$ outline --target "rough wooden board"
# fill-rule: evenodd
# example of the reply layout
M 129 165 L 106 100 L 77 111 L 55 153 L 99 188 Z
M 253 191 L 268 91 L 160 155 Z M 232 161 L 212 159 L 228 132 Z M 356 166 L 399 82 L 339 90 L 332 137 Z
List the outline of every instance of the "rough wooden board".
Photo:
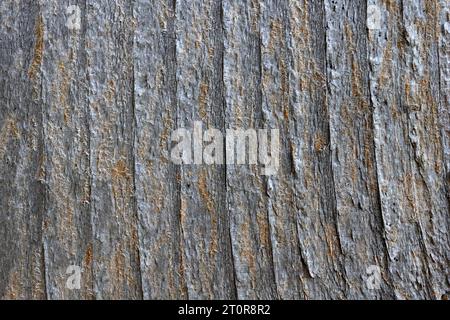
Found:
M 327 47 L 325 5 L 321 2 L 302 1 L 289 3 L 289 25 L 288 34 L 290 63 L 289 72 L 289 101 L 291 113 L 289 134 L 294 184 L 294 198 L 300 253 L 303 265 L 302 286 L 301 297 L 321 299 L 344 297 L 340 264 L 339 244 L 336 237 L 336 204 L 332 166 L 330 135 L 330 107 L 327 103 L 327 63 L 326 59 Z
M 335 249 L 340 252 L 341 271 L 345 279 L 345 295 L 356 297 L 361 295 L 369 298 L 390 297 L 385 287 L 378 291 L 371 290 L 359 280 L 369 265 L 378 265 L 385 276 L 386 272 L 386 261 L 383 237 L 384 232 L 382 222 L 376 172 L 373 133 L 373 125 L 369 91 L 367 44 L 367 5 L 365 1 L 325 1 L 327 28 L 327 77 L 329 114 L 330 118 L 330 138 L 332 169 L 336 202 L 335 225 L 330 228 L 336 233 L 337 241 Z
M 290 119 L 292 119 L 292 110 L 289 104 L 289 73 L 290 67 L 288 43 L 291 39 L 287 32 L 290 21 L 283 18 L 292 13 L 287 1 L 262 1 L 260 5 L 259 30 L 261 41 L 261 78 L 262 110 L 264 127 L 280 129 L 280 135 L 289 137 L 289 139 L 285 139 L 280 147 L 280 153 L 286 155 L 280 163 L 277 175 L 267 177 L 266 190 L 268 199 L 267 211 L 273 260 L 273 265 L 278 297 L 284 299 L 298 299 L 303 295 L 301 283 L 303 269 L 300 252 L 296 221 L 297 210 L 295 204 L 294 181 L 292 176 L 293 162 L 290 135 Z
M 449 124 L 444 122 L 444 131 L 440 128 L 438 116 L 439 109 L 438 30 L 439 12 L 437 2 L 416 1 L 400 4 L 394 3 L 378 4 L 382 9 L 383 29 L 370 35 L 372 71 L 371 75 L 371 94 L 374 107 L 374 122 L 378 177 L 384 226 L 389 259 L 388 263 L 392 286 L 396 298 L 439 298 L 448 288 L 448 268 L 449 240 L 448 236 L 449 218 L 448 197 L 445 190 L 445 167 L 443 161 L 442 142 L 447 139 L 442 136 Z
M 445 171 L 447 174 L 447 188 L 450 188 L 450 178 L 448 174 L 450 170 L 450 130 L 449 126 L 450 120 L 450 108 L 448 107 L 450 104 L 450 2 L 443 0 L 438 3 L 438 16 L 439 21 L 437 22 L 438 42 L 439 51 L 438 55 L 439 61 L 438 65 L 440 73 L 440 98 L 439 115 L 444 157 Z
M 49 299 L 88 299 L 92 297 L 92 234 L 90 208 L 90 161 L 89 146 L 90 136 L 88 119 L 87 86 L 86 69 L 87 65 L 85 45 L 85 29 L 71 30 L 66 27 L 67 18 L 63 15 L 55 15 L 56 12 L 65 12 L 68 5 L 77 4 L 84 10 L 83 2 L 57 1 L 48 1 L 41 9 L 43 18 L 44 46 L 41 70 L 43 81 L 48 84 L 42 87 L 44 150 L 44 164 L 43 171 L 46 188 L 45 200 L 44 239 L 47 293 Z M 65 286 L 67 279 L 67 268 L 72 265 L 79 266 L 84 269 L 82 281 L 84 285 L 82 290 L 70 290 Z
M 189 299 L 232 299 L 236 297 L 231 253 L 228 217 L 226 207 L 225 165 L 216 165 L 201 167 L 194 164 L 180 167 L 180 210 L 182 235 L 183 267 Z M 177 126 L 189 129 L 193 135 L 194 121 L 202 123 L 201 139 L 204 131 L 209 127 L 224 130 L 224 111 L 222 69 L 223 47 L 221 17 L 222 8 L 219 1 L 189 0 L 183 1 L 176 1 L 176 28 L 177 102 Z M 205 159 L 192 159 L 196 162 L 200 160 L 203 164 Z
M 227 208 L 230 216 L 230 228 L 237 295 L 241 299 L 269 299 L 277 297 L 268 218 L 268 210 L 266 192 L 266 178 L 260 174 L 260 168 L 256 166 L 241 166 L 232 164 L 227 166 L 226 185 Z M 225 103 L 225 129 L 242 129 L 253 128 L 258 129 L 263 127 L 262 118 L 261 57 L 261 37 L 259 29 L 260 21 L 260 4 L 256 1 L 246 1 L 226 0 L 222 3 L 224 31 L 224 55 L 223 59 L 224 69 Z
M 128 1 L 114 1 L 87 1 L 86 16 L 87 31 L 86 38 L 87 71 L 89 96 L 89 113 L 90 137 L 89 148 L 91 171 L 91 215 L 93 238 L 93 268 L 94 290 L 97 298 L 121 298 L 134 299 L 142 297 L 140 267 L 138 228 L 135 198 L 134 159 L 134 83 L 133 36 L 135 27 L 132 3 Z
M 341 0 L 213 0 L 55 1 L 3 0 L 0 4 L 0 240 L 0 297 L 4 299 L 173 299 L 177 298 L 324 299 L 439 299 L 450 292 L 449 190 L 450 182 L 450 93 L 450 4 L 444 0 Z M 192 128 L 195 121 L 202 121 L 204 129 L 273 128 L 281 130 L 280 166 L 276 176 L 261 175 L 261 166 L 219 165 L 176 165 L 170 160 L 171 132 L 180 127 Z M 66 286 L 69 265 L 82 266 L 81 288 L 73 291 Z M 368 6 L 377 5 L 382 16 L 379 30 L 368 30 Z M 78 5 L 81 15 L 80 30 L 68 29 L 68 5 Z M 378 265 L 382 278 L 380 290 L 369 289 L 367 267 Z
M 137 209 L 139 218 L 141 267 L 142 287 L 145 299 L 174 299 L 187 297 L 187 289 L 183 273 L 180 218 L 179 168 L 170 162 L 170 136 L 172 131 L 176 129 L 176 79 L 175 30 L 174 0 L 150 2 L 144 0 L 134 2 L 134 18 L 136 25 L 134 40 L 134 58 L 135 140 L 135 172 Z
M 0 295 L 7 299 L 41 299 L 46 297 L 44 262 L 44 249 L 42 239 L 42 229 L 46 190 L 44 183 L 43 163 L 44 159 L 43 134 L 43 104 L 41 98 L 42 79 L 41 70 L 44 46 L 44 35 L 42 15 L 38 4 L 33 1 L 2 1 L 0 5 L 1 29 L 0 27 L 1 51 L 0 66 L 1 70 L 0 87 L 1 107 L 0 118 L 0 171 L 1 177 L 0 190 L 1 194 L 0 201 L 1 212 L 0 219 L 2 244 L 0 248 Z

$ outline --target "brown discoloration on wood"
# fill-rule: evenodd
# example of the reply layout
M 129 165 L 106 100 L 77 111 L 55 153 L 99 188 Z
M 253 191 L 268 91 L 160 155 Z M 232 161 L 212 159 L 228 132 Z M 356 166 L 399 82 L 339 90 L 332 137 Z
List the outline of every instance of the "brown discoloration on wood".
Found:
M 163 125 L 163 130 L 161 134 L 160 140 L 160 144 L 159 145 L 162 152 L 161 156 L 163 161 L 168 162 L 170 161 L 169 157 L 170 157 L 169 151 L 167 147 L 170 143 L 169 139 L 171 134 L 171 129 L 174 125 L 174 121 L 170 113 L 171 112 L 166 112 L 165 114 L 164 112 Z
M 120 159 L 114 166 L 112 170 L 112 174 L 114 178 L 119 178 L 127 179 L 131 178 L 131 175 L 130 170 L 127 165 L 125 161 L 122 159 Z
M 317 133 L 314 140 L 314 148 L 316 152 L 322 152 L 327 146 L 327 145 L 326 141 L 322 135 L 323 134 Z
M 202 81 L 202 82 L 200 85 L 200 94 L 198 99 L 199 103 L 199 114 L 201 119 L 204 120 L 206 119 L 207 115 L 207 105 L 208 93 L 209 89 L 208 84 Z
M 35 32 L 35 47 L 32 61 L 30 66 L 28 72 L 29 77 L 34 80 L 38 73 L 41 66 L 42 62 L 44 47 L 44 22 L 42 16 L 39 16 L 36 23 Z
M 20 134 L 16 124 L 16 121 L 13 119 L 7 119 L 3 125 L 3 126 L 0 131 L 0 158 L 3 158 L 7 151 L 7 145 L 10 140 L 15 140 L 20 138 Z
M 211 198 L 207 188 L 207 183 L 206 179 L 207 179 L 206 173 L 203 169 L 200 174 L 198 185 L 201 197 L 202 197 L 204 203 L 205 203 L 208 210 L 211 214 L 214 214 L 214 204 L 212 199 Z
M 92 244 L 89 244 L 84 257 L 84 264 L 88 266 L 90 266 L 92 263 L 93 257 L 93 253 Z

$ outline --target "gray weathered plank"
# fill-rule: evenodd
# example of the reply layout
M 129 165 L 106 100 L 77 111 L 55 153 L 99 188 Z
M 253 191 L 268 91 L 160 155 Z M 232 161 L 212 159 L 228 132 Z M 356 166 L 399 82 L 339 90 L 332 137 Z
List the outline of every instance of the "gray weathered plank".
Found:
M 343 298 L 339 246 L 336 235 L 336 205 L 332 167 L 329 120 L 330 112 L 327 102 L 327 56 L 325 8 L 323 2 L 295 1 L 289 3 L 288 51 L 289 57 L 289 102 L 290 112 L 289 131 L 289 144 L 291 151 L 294 192 L 293 198 L 296 211 L 298 240 L 302 265 L 302 273 L 300 277 L 302 292 L 301 297 L 307 299 Z
M 438 2 L 438 10 L 439 18 L 438 27 L 439 65 L 438 63 L 440 74 L 440 99 L 441 97 L 439 112 L 439 116 L 441 127 L 441 133 L 443 145 L 445 172 L 447 172 L 447 187 L 450 183 L 448 173 L 450 170 L 450 93 L 450 2 L 443 0 Z
M 335 216 L 329 221 L 335 225 L 331 228 L 337 237 L 337 248 L 342 263 L 341 277 L 345 278 L 344 294 L 349 297 L 386 298 L 390 295 L 385 284 L 380 291 L 370 289 L 360 278 L 366 275 L 366 269 L 373 265 L 377 266 L 381 269 L 382 275 L 386 275 L 386 263 L 382 224 L 375 163 L 372 112 L 369 95 L 367 32 L 367 1 L 325 1 L 327 28 L 327 80 L 328 94 L 327 99 L 330 118 L 330 138 L 333 176 L 336 204 Z
M 238 299 L 268 299 L 277 297 L 268 219 L 266 189 L 266 179 L 261 174 L 259 166 L 252 165 L 246 166 L 235 164 L 227 164 L 226 182 L 227 186 L 227 208 L 229 213 L 235 278 Z M 224 67 L 225 107 L 225 129 L 246 129 L 252 128 L 257 129 L 262 128 L 261 60 L 261 41 L 259 28 L 260 12 L 260 4 L 256 1 L 247 1 L 223 0 L 224 53 L 223 63 Z
M 93 234 L 92 254 L 94 258 L 92 268 L 95 294 L 96 298 L 121 298 L 136 299 L 142 296 L 139 255 L 139 241 L 135 198 L 133 134 L 134 126 L 133 39 L 134 27 L 132 2 L 123 0 L 113 2 L 103 1 L 86 1 L 86 48 L 87 64 L 90 139 L 89 146 L 91 173 L 91 214 Z
M 0 227 L 0 238 L 2 242 L 0 249 L 0 298 L 5 299 L 41 299 L 46 297 L 42 229 L 44 210 L 45 194 L 43 165 L 44 157 L 43 143 L 41 86 L 42 82 L 41 68 L 44 48 L 44 26 L 38 2 L 32 1 L 1 1 L 0 6 L 0 99 Z
M 438 127 L 439 83 L 437 65 L 438 54 L 436 26 L 438 22 L 436 4 L 424 0 L 399 4 L 394 2 L 382 3 L 375 3 L 381 9 L 382 29 L 370 34 L 371 84 L 371 91 L 374 108 L 375 139 L 377 159 L 377 168 L 383 216 L 389 260 L 389 273 L 393 283 L 392 287 L 396 298 L 440 298 L 449 288 L 444 279 L 448 252 L 448 202 L 445 191 L 445 178 L 441 138 Z
M 180 178 L 181 224 L 183 239 L 183 268 L 188 291 L 188 299 L 231 299 L 235 297 L 233 266 L 229 263 L 232 258 L 226 203 L 225 166 L 221 164 L 201 166 L 205 161 L 203 157 L 203 148 L 208 144 L 200 142 L 200 150 L 193 148 L 193 165 L 180 166 Z M 224 131 L 224 111 L 222 69 L 223 52 L 221 14 L 222 9 L 220 1 L 188 0 L 176 0 L 176 26 L 177 104 L 177 127 L 186 129 L 197 136 L 193 131 L 194 122 L 201 123 L 199 139 L 204 140 L 203 131 L 214 129 Z
M 292 49 L 297 53 L 303 54 L 297 46 L 299 44 L 290 42 L 290 19 L 285 19 L 285 15 L 297 20 L 298 14 L 291 11 L 293 7 L 286 1 L 261 1 L 261 9 L 259 30 L 261 39 L 261 85 L 263 121 L 263 127 L 280 130 L 280 136 L 290 137 L 282 140 L 279 152 L 281 159 L 277 172 L 267 177 L 266 192 L 268 197 L 267 204 L 273 260 L 273 265 L 278 294 L 281 299 L 297 299 L 304 296 L 304 288 L 301 283 L 304 269 L 301 259 L 297 225 L 297 214 L 298 210 L 295 204 L 295 180 L 293 176 L 293 153 L 292 146 L 299 137 L 290 135 L 293 106 L 290 105 L 290 77 Z
M 69 5 L 78 5 L 84 13 L 83 1 L 48 1 L 42 8 L 44 40 L 44 48 L 42 60 L 42 78 L 45 83 L 42 87 L 44 150 L 44 171 L 46 191 L 45 200 L 44 241 L 48 299 L 88 299 L 92 297 L 92 232 L 90 214 L 90 189 L 89 134 L 86 73 L 85 37 L 86 25 L 83 20 L 79 30 L 66 28 L 67 19 L 66 12 Z M 70 290 L 66 283 L 73 271 L 70 266 L 81 267 L 81 290 Z
M 139 218 L 141 264 L 143 294 L 145 299 L 167 299 L 186 298 L 187 294 L 182 261 L 182 243 L 180 225 L 180 204 L 178 168 L 170 161 L 170 140 L 171 132 L 176 129 L 176 77 L 174 0 L 144 1 L 135 1 L 134 16 L 136 27 L 134 45 L 134 65 L 135 83 L 134 87 L 135 111 L 135 169 L 137 210 Z

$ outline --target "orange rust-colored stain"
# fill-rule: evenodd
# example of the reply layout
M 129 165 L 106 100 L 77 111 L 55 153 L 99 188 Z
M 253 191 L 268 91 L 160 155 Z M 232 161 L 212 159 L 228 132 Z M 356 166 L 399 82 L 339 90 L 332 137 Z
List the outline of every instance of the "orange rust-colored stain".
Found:
M 207 208 L 210 213 L 214 213 L 214 203 L 209 194 L 208 189 L 206 178 L 206 171 L 202 170 L 199 177 L 198 184 L 200 194 L 202 199 L 206 205 Z
M 67 124 L 69 119 L 69 110 L 66 104 L 68 95 L 69 95 L 70 81 L 70 77 L 68 72 L 66 69 L 64 62 L 61 61 L 58 65 L 58 68 L 60 72 L 59 90 L 58 95 L 59 93 L 59 99 L 60 105 L 64 108 L 63 119 L 65 124 Z
M 20 298 L 20 294 L 19 289 L 20 291 L 21 286 L 19 278 L 20 278 L 20 274 L 19 271 L 16 271 L 12 272 L 9 278 L 9 282 L 8 287 L 4 296 L 5 300 L 6 299 L 14 300 Z
M 362 90 L 362 76 L 360 68 L 358 62 L 354 56 L 352 56 L 352 90 L 353 96 L 360 98 L 363 95 Z
M 256 216 L 258 226 L 259 236 L 259 240 L 261 244 L 265 247 L 268 247 L 270 242 L 269 231 L 269 225 L 267 221 L 267 216 L 265 212 L 258 212 Z
M 40 16 L 37 20 L 37 22 L 35 30 L 36 41 L 33 58 L 32 62 L 29 69 L 28 74 L 31 79 L 35 79 L 40 67 L 41 67 L 43 58 L 44 44 L 44 24 L 42 16 Z
M 107 89 L 105 93 L 105 97 L 108 102 L 111 104 L 116 94 L 116 86 L 114 80 L 109 80 L 108 83 Z
M 346 23 L 344 29 L 348 46 L 348 56 L 351 63 L 351 84 L 352 96 L 356 99 L 358 107 L 361 112 L 366 112 L 369 106 L 369 104 L 366 100 L 364 96 L 363 87 L 363 80 L 361 68 L 359 64 L 358 60 L 355 54 L 356 51 L 355 46 L 353 32 L 350 25 Z
M 326 149 L 327 144 L 325 139 L 322 134 L 318 133 L 316 133 L 314 141 L 314 148 L 316 152 L 321 152 Z
M 180 202 L 180 222 L 182 226 L 185 225 L 186 217 L 187 206 L 187 202 L 185 198 L 183 197 L 181 197 Z
M 198 185 L 200 195 L 203 201 L 206 205 L 208 211 L 210 215 L 211 226 L 210 228 L 211 232 L 209 248 L 209 255 L 212 259 L 218 251 L 218 232 L 217 228 L 218 224 L 217 219 L 217 215 L 214 209 L 214 202 L 208 190 L 206 171 L 205 169 L 202 169 L 199 176 Z
M 202 82 L 200 85 L 200 93 L 198 98 L 199 102 L 199 114 L 202 120 L 205 120 L 207 116 L 207 109 L 206 111 L 207 105 L 207 101 L 209 88 L 207 83 L 206 82 Z
M 131 240 L 130 244 L 133 251 L 137 252 L 139 249 L 139 242 L 138 231 L 136 227 L 132 223 L 131 228 Z
M 131 177 L 131 173 L 124 160 L 120 159 L 113 168 L 112 171 L 112 173 L 113 177 L 122 178 L 123 178 L 127 179 Z
M 160 145 L 160 150 L 165 150 L 167 149 L 167 145 L 169 142 L 169 136 L 173 126 L 174 122 L 174 121 L 171 117 L 169 112 L 166 112 L 163 119 L 163 123 L 164 127 L 160 137 L 160 142 L 159 147 Z M 164 162 L 168 162 L 168 160 L 164 154 L 162 154 L 161 160 Z
M 391 14 L 393 13 L 395 14 L 397 12 L 398 8 L 395 0 L 382 0 L 386 8 Z
M 325 226 L 325 235 L 326 241 L 328 245 L 328 255 L 334 259 L 337 257 L 336 253 L 338 252 L 337 251 L 335 247 L 338 242 L 337 235 L 334 226 L 331 224 L 327 223 Z
M 348 44 L 348 52 L 349 54 L 353 54 L 355 52 L 355 48 L 353 38 L 353 32 L 350 25 L 347 23 L 346 22 L 344 26 L 344 30 L 347 46 Z
M 246 217 L 245 221 L 240 227 L 240 242 L 241 240 L 240 256 L 245 259 L 248 266 L 250 275 L 256 276 L 256 265 L 255 256 L 254 252 L 252 248 L 252 243 L 253 243 L 250 231 L 250 222 L 248 217 Z
M 410 103 L 411 92 L 411 87 L 409 79 L 406 79 L 405 82 L 405 94 L 408 106 L 411 102 Z
M 121 242 L 120 244 L 119 242 L 116 250 L 115 250 L 113 262 L 111 265 L 112 271 L 111 273 L 114 275 L 117 280 L 122 281 L 120 280 L 125 280 L 126 276 L 125 258 L 125 254 L 123 250 Z
M 89 244 L 85 253 L 84 260 L 85 265 L 87 266 L 91 265 L 91 264 L 93 260 L 93 249 L 92 244 Z
M 310 42 L 310 36 L 311 36 L 309 27 L 310 25 L 310 19 L 309 14 L 308 1 L 304 1 L 301 8 L 298 3 L 292 2 L 293 8 L 292 7 L 293 14 L 291 16 L 298 17 L 298 21 L 302 22 L 293 24 L 294 36 L 302 41 L 302 47 L 306 48 Z
M 16 139 L 18 139 L 20 138 L 20 134 L 16 124 L 16 122 L 11 120 L 9 123 L 9 131 L 11 132 L 11 136 Z
M 282 29 L 282 24 L 280 20 L 278 19 L 273 19 L 270 23 L 270 35 L 269 46 L 269 50 L 272 51 L 274 50 L 277 43 L 277 40 L 281 39 Z
M 392 78 L 391 74 L 392 72 L 392 64 L 391 66 L 392 60 L 392 40 L 389 40 L 386 44 L 386 46 L 383 52 L 383 63 L 381 68 L 381 72 L 378 83 L 381 88 L 389 86 L 389 83 Z
M 0 132 L 0 159 L 7 152 L 6 148 L 8 148 L 6 146 L 8 142 L 11 138 L 16 140 L 20 138 L 20 133 L 15 120 L 11 118 L 11 119 L 6 120 L 4 125 Z
M 129 198 L 133 197 L 133 187 L 131 179 L 132 176 L 131 171 L 123 157 L 118 160 L 111 170 L 112 185 L 112 189 L 111 189 L 113 196 L 116 212 L 122 215 L 126 214 L 130 208 L 130 203 Z

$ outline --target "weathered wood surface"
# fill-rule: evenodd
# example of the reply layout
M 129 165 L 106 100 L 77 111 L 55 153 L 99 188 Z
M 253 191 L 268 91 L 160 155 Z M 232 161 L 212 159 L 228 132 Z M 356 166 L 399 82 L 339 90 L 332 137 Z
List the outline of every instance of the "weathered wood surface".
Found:
M 450 226 L 449 203 L 450 175 L 450 3 L 445 0 L 133 0 L 41 0 L 1 0 L 0 7 L 0 297 L 4 299 L 380 299 L 441 299 L 450 293 Z M 263 176 L 259 167 L 250 165 L 176 165 L 170 160 L 171 134 L 177 128 L 192 127 L 195 120 L 224 132 L 229 128 L 276 128 L 280 130 L 280 165 L 277 175 Z M 71 264 L 82 268 L 80 289 L 68 288 L 66 270 Z M 379 266 L 382 280 L 378 289 L 368 286 L 368 267 Z M 68 28 L 71 4 L 79 7 L 81 28 Z M 372 5 L 380 10 L 380 28 L 369 28 L 367 20 Z

